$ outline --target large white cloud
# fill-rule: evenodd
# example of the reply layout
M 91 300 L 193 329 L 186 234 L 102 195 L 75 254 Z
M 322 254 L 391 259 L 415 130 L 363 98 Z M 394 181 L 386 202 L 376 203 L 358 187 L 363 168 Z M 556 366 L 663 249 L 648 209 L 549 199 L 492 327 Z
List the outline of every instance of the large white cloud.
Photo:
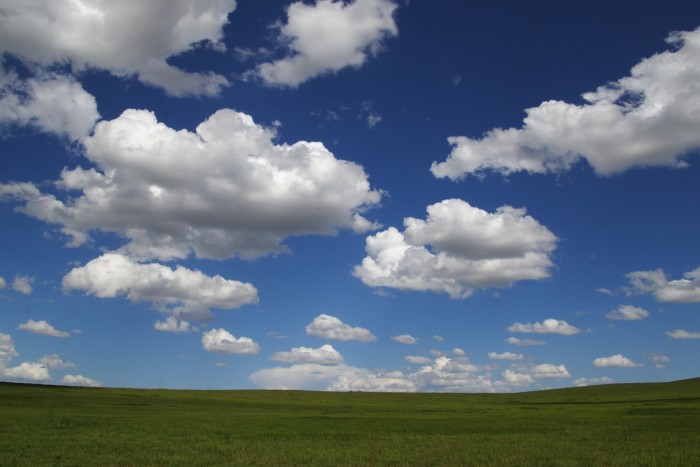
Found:
M 287 352 L 277 352 L 269 358 L 274 361 L 301 364 L 336 365 L 342 364 L 344 360 L 341 354 L 330 345 L 326 344 L 319 348 L 295 347 Z
M 157 307 L 175 314 L 200 319 L 211 318 L 210 308 L 231 309 L 258 301 L 257 289 L 250 284 L 226 279 L 218 275 L 208 276 L 197 270 L 191 270 L 178 265 L 175 269 L 156 263 L 140 264 L 123 255 L 115 253 L 106 253 L 83 266 L 75 268 L 65 275 L 62 283 L 64 291 L 80 290 L 100 298 L 111 298 L 123 296 L 134 302 L 150 302 Z
M 520 386 L 526 386 L 534 383 L 535 381 L 545 379 L 562 379 L 571 378 L 570 374 L 564 365 L 557 365 L 547 363 L 538 365 L 526 364 L 516 364 L 512 365 L 502 373 L 503 380 L 507 385 L 519 387 Z
M 371 287 L 386 287 L 447 293 L 454 298 L 467 297 L 477 288 L 509 286 L 518 281 L 548 278 L 551 265 L 550 255 L 556 247 L 557 237 L 523 210 L 504 205 L 490 214 L 459 199 L 449 199 L 427 207 L 428 216 L 426 220 L 411 218 L 404 219 L 405 230 L 401 232 L 393 226 L 366 239 L 367 256 L 354 270 L 354 275 Z
M 537 107 L 528 109 L 522 128 L 492 129 L 479 140 L 462 136 L 447 138 L 453 149 L 445 162 L 432 164 L 431 170 L 436 177 L 459 179 L 471 174 L 480 176 L 490 171 L 507 175 L 514 172 L 542 173 L 567 171 L 577 160 L 585 159 L 599 175 L 611 175 L 637 167 L 654 166 L 685 167 L 684 156 L 700 147 L 700 88 L 696 85 L 700 78 L 700 30 L 670 34 L 668 41 L 676 48 L 643 60 L 633 67 L 629 76 L 600 87 L 596 91 L 583 94 L 586 103 L 581 105 L 557 101 L 547 101 Z
M 660 269 L 645 271 L 637 271 L 626 274 L 631 286 L 627 290 L 628 293 L 634 294 L 651 293 L 659 302 L 682 303 L 700 303 L 700 267 L 684 274 L 682 279 L 672 280 L 668 280 L 664 272 Z
M 202 346 L 205 351 L 221 354 L 233 354 L 250 355 L 257 354 L 260 349 L 259 345 L 250 338 L 246 337 L 237 338 L 223 328 L 219 329 L 213 329 L 204 333 L 202 337 Z
M 140 81 L 163 88 L 171 95 L 216 95 L 228 82 L 225 77 L 211 73 L 197 73 L 184 71 L 167 63 L 169 58 L 192 49 L 195 43 L 203 43 L 219 50 L 224 50 L 222 27 L 227 23 L 228 14 L 236 8 L 236 0 L 130 0 L 112 1 L 90 0 L 24 0 L 20 2 L 4 2 L 0 12 L 0 52 L 9 52 L 28 62 L 47 66 L 67 63 L 78 72 L 90 67 L 104 69 L 118 76 L 137 76 Z
M 32 78 L 22 80 L 14 72 L 6 72 L 0 65 L 0 124 L 30 125 L 42 131 L 68 137 L 72 140 L 77 140 L 89 134 L 99 117 L 95 98 L 87 92 L 82 87 L 74 78 L 53 73 L 43 72 Z
M 583 332 L 582 330 L 567 323 L 566 321 L 549 318 L 544 320 L 542 323 L 537 322 L 533 323 L 515 323 L 507 328 L 509 332 L 518 333 L 534 333 L 549 334 L 572 335 Z
M 322 338 L 332 340 L 348 341 L 355 340 L 362 342 L 370 342 L 378 340 L 369 330 L 361 327 L 353 327 L 342 322 L 339 318 L 325 314 L 321 314 L 315 318 L 306 328 L 307 335 L 311 335 Z
M 99 122 L 92 137 L 84 139 L 85 155 L 96 168 L 65 169 L 56 186 L 66 193 L 66 199 L 43 193 L 32 183 L 15 183 L 0 185 L 0 199 L 13 199 L 25 203 L 19 208 L 28 215 L 60 227 L 71 239 L 71 246 L 85 243 L 91 231 L 115 232 L 129 240 L 124 249 L 133 257 L 142 259 L 157 258 L 164 260 L 187 257 L 193 250 L 197 257 L 223 259 L 237 255 L 251 257 L 287 251 L 282 242 L 288 236 L 310 234 L 333 235 L 340 227 L 363 231 L 378 227 L 362 218 L 361 213 L 380 202 L 381 191 L 371 190 L 367 175 L 360 165 L 338 159 L 320 143 L 273 144 L 274 131 L 256 124 L 249 115 L 224 108 L 197 127 L 196 132 L 177 131 L 157 121 L 153 113 L 141 110 L 128 110 L 115 120 Z
M 398 35 L 398 30 L 392 15 L 398 5 L 392 0 L 356 0 L 349 2 L 330 0 L 318 0 L 312 5 L 301 2 L 292 3 L 287 10 L 287 22 L 279 28 L 279 42 L 289 48 L 289 55 L 276 61 L 259 65 L 254 73 L 266 83 L 273 85 L 296 86 L 318 75 L 335 72 L 350 66 L 358 67 L 364 64 L 368 56 L 376 55 L 386 37 Z
M 24 323 L 20 324 L 17 329 L 28 331 L 33 333 L 45 335 L 55 337 L 64 338 L 71 337 L 69 332 L 59 330 L 45 320 L 35 321 L 31 319 Z
M 612 367 L 629 368 L 640 367 L 644 365 L 635 363 L 628 358 L 621 354 L 617 354 L 612 356 L 606 357 L 600 357 L 593 360 L 592 365 L 596 367 Z

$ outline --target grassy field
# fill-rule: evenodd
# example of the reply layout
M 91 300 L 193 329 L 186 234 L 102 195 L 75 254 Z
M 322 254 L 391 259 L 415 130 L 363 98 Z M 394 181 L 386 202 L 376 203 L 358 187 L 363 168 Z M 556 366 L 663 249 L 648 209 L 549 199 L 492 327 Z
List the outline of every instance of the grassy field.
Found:
M 330 393 L 296 391 L 186 391 L 76 388 L 0 383 L 0 464 L 5 465 L 470 465 L 700 465 L 700 378 L 669 383 L 625 384 L 511 394 L 410 394 Z

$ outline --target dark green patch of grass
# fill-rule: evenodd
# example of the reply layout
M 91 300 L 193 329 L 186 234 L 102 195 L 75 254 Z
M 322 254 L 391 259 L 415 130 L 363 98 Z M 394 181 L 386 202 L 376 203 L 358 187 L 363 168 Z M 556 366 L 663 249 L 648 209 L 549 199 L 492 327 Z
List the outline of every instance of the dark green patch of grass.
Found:
M 411 394 L 329 393 L 294 391 L 182 391 L 78 388 L 12 384 L 0 384 L 0 463 L 7 465 L 447 465 L 700 465 L 700 378 L 670 383 L 626 384 L 512 394 Z

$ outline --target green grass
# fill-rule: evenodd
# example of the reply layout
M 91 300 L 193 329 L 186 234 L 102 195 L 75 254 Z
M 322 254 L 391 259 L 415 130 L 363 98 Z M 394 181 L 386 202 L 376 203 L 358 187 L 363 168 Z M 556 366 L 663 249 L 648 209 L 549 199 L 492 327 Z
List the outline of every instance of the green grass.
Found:
M 669 383 L 625 384 L 510 394 L 411 394 L 333 393 L 294 391 L 189 391 L 77 388 L 0 383 L 0 465 L 473 465 L 700 465 L 700 378 Z

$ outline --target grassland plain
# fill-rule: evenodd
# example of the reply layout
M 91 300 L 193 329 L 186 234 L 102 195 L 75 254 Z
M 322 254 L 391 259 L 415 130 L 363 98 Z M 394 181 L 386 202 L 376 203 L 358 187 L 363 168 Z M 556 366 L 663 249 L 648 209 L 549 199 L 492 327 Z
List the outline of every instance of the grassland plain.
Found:
M 625 384 L 508 394 L 426 394 L 342 393 L 291 391 L 204 391 L 80 388 L 0 383 L 0 464 L 5 465 L 494 465 L 669 465 L 700 466 L 700 378 L 667 383 Z

